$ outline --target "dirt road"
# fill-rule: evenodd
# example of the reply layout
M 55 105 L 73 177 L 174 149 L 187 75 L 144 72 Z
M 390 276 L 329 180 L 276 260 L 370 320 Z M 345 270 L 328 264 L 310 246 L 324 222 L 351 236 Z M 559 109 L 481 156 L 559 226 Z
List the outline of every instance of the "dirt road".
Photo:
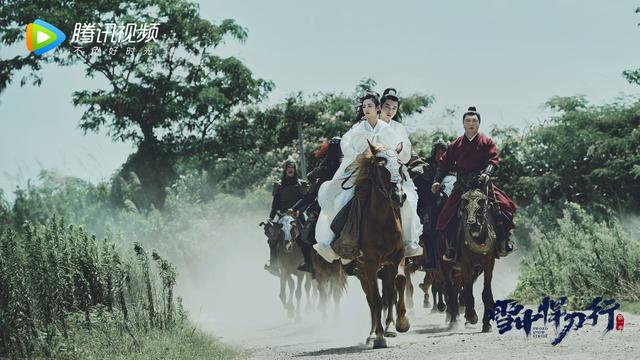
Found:
M 602 336 L 606 323 L 604 316 L 595 327 L 586 326 L 579 330 L 570 332 L 558 346 L 550 345 L 555 336 L 553 328 L 546 330 L 546 337 L 526 338 L 523 331 L 515 329 L 503 335 L 499 335 L 494 323 L 492 332 L 488 334 L 480 333 L 481 323 L 465 326 L 463 319 L 457 330 L 450 331 L 447 327 L 444 314 L 431 312 L 431 308 L 422 308 L 422 292 L 418 289 L 414 297 L 416 306 L 410 315 L 412 325 L 409 332 L 387 340 L 390 348 L 374 350 L 364 342 L 369 330 L 369 314 L 365 299 L 358 282 L 350 278 L 348 293 L 342 301 L 337 315 L 333 314 L 328 321 L 322 321 L 314 310 L 305 311 L 305 296 L 299 319 L 288 319 L 277 299 L 277 279 L 267 276 L 260 281 L 275 288 L 253 297 L 244 293 L 238 299 L 245 299 L 234 305 L 245 309 L 243 313 L 230 312 L 200 315 L 200 321 L 203 326 L 212 330 L 225 341 L 246 349 L 244 356 L 250 359 L 352 359 L 356 360 L 393 359 L 508 359 L 515 357 L 521 359 L 640 359 L 640 316 L 625 313 L 625 326 L 622 332 L 614 330 Z M 514 259 L 509 263 L 504 263 L 496 270 L 504 275 L 502 281 L 495 280 L 495 299 L 503 299 L 515 284 L 516 271 L 508 271 L 518 259 Z M 482 308 L 480 288 L 476 283 L 476 309 L 480 315 Z
M 570 332 L 561 344 L 552 347 L 551 343 L 555 336 L 553 328 L 549 328 L 546 338 L 526 338 L 523 330 L 515 330 L 499 336 L 494 324 L 493 333 L 480 334 L 481 324 L 465 326 L 462 319 L 458 329 L 453 331 L 447 329 L 444 315 L 422 307 L 422 292 L 416 286 L 415 309 L 409 316 L 411 327 L 410 332 L 388 339 L 389 348 L 374 350 L 364 344 L 370 325 L 368 306 L 358 281 L 350 277 L 348 288 L 337 313 L 332 310 L 328 321 L 323 321 L 313 306 L 308 306 L 304 295 L 299 319 L 288 319 L 278 297 L 279 281 L 261 268 L 268 255 L 263 236 L 255 229 L 240 231 L 234 224 L 232 241 L 215 241 L 215 260 L 182 273 L 182 284 L 188 284 L 180 290 L 193 319 L 204 329 L 209 330 L 224 341 L 245 349 L 243 356 L 252 359 L 355 359 L 362 360 L 385 359 L 553 359 L 640 359 L 640 316 L 625 314 L 625 326 L 622 332 L 612 331 L 602 337 L 607 321 L 603 316 L 595 327 L 586 326 L 579 330 Z M 519 270 L 520 258 L 515 254 L 497 262 L 494 274 L 493 289 L 495 299 L 505 299 L 515 287 Z M 481 281 L 474 288 L 477 314 L 482 314 Z M 413 279 L 414 286 L 418 284 L 422 273 Z
M 552 346 L 553 330 L 549 330 L 547 338 L 526 338 L 523 332 L 515 330 L 500 336 L 494 328 L 494 333 L 484 334 L 479 332 L 481 326 L 462 326 L 456 331 L 448 331 L 444 323 L 444 316 L 440 314 L 425 314 L 419 312 L 420 316 L 413 317 L 413 325 L 410 331 L 395 338 L 389 339 L 390 348 L 374 350 L 362 343 L 366 330 L 358 337 L 338 329 L 331 331 L 328 327 L 324 330 L 318 330 L 319 325 L 301 324 L 287 324 L 265 329 L 262 335 L 243 342 L 251 351 L 247 356 L 252 359 L 296 359 L 300 358 L 319 359 L 348 359 L 361 360 L 384 359 L 523 359 L 640 359 L 640 349 L 638 345 L 640 317 L 625 314 L 626 326 L 622 332 L 613 331 L 604 336 L 601 335 L 604 324 L 591 328 L 583 328 L 577 332 L 571 332 L 558 346 Z

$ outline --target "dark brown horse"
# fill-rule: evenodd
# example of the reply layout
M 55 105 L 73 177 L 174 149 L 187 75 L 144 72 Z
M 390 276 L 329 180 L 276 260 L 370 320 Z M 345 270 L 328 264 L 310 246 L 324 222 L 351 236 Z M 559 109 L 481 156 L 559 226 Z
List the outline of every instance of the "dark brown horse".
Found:
M 303 260 L 302 252 L 296 241 L 300 234 L 301 226 L 299 221 L 288 215 L 278 213 L 281 217 L 278 223 L 272 223 L 275 229 L 272 240 L 276 246 L 276 254 L 278 261 L 280 284 L 280 290 L 279 297 L 290 319 L 291 318 L 300 316 L 300 304 L 302 293 L 303 282 L 306 273 L 297 270 L 297 268 Z M 295 294 L 296 301 L 295 306 L 293 299 Z M 307 295 L 307 301 L 309 301 L 309 295 Z M 287 294 L 287 286 L 289 290 Z M 295 281 L 294 276 L 297 278 Z
M 406 314 L 404 295 L 406 280 L 404 273 L 404 246 L 399 211 L 405 197 L 402 192 L 402 181 L 401 163 L 397 155 L 402 149 L 402 143 L 393 151 L 378 147 L 369 143 L 370 152 L 359 156 L 355 195 L 362 204 L 362 213 L 360 227 L 360 244 L 363 255 L 357 259 L 357 274 L 367 298 L 371 314 L 371 329 L 367 342 L 373 341 L 373 348 L 387 347 L 381 320 L 382 316 L 383 299 L 380 294 L 377 278 L 378 271 L 387 264 L 388 268 L 383 277 L 382 288 L 387 305 L 395 303 L 397 312 L 396 331 L 407 332 L 410 326 Z
M 447 309 L 444 300 L 445 288 L 444 279 L 440 271 L 429 271 L 425 273 L 423 282 L 419 284 L 419 288 L 424 292 L 423 301 L 423 307 L 426 308 L 432 307 L 431 310 L 432 313 L 439 312 L 443 312 Z M 429 293 L 430 291 L 433 301 L 432 305 L 429 301 Z
M 496 225 L 491 207 L 489 192 L 490 182 L 479 184 L 477 177 L 467 181 L 459 176 L 457 186 L 461 186 L 463 192 L 458 213 L 459 217 L 457 227 L 457 249 L 458 259 L 456 263 L 440 261 L 441 268 L 445 283 L 448 315 L 450 316 L 450 327 L 456 327 L 459 313 L 458 301 L 451 302 L 450 299 L 457 299 L 461 290 L 465 309 L 465 318 L 468 323 L 475 324 L 478 320 L 473 297 L 473 283 L 480 274 L 484 272 L 484 285 L 482 295 L 484 308 L 482 332 L 489 332 L 491 328 L 488 316 L 488 312 L 493 311 L 494 301 L 491 286 L 496 250 L 496 237 L 494 229 Z M 439 258 L 445 253 L 445 240 L 443 236 L 439 236 L 437 241 Z
M 322 258 L 313 248 L 311 251 L 311 259 L 314 271 L 314 277 L 316 281 L 319 296 L 318 303 L 318 309 L 321 313 L 324 320 L 328 319 L 327 312 L 327 307 L 330 296 L 334 303 L 335 316 L 339 315 L 339 303 L 346 290 L 347 282 L 346 275 L 339 260 L 329 263 Z

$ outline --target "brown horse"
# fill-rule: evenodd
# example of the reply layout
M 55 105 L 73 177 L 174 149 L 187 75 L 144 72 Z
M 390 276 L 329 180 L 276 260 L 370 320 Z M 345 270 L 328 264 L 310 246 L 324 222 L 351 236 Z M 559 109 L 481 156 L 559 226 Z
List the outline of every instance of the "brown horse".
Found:
M 439 261 L 445 283 L 448 315 L 450 316 L 450 327 L 457 327 L 457 319 L 459 310 L 458 301 L 450 301 L 450 299 L 457 299 L 461 290 L 465 310 L 465 318 L 468 323 L 475 324 L 478 320 L 473 297 L 473 283 L 480 274 L 484 272 L 484 285 L 482 295 L 484 308 L 482 332 L 489 332 L 491 328 L 488 315 L 493 310 L 494 302 L 491 286 L 496 250 L 495 220 L 490 207 L 489 187 L 493 185 L 489 182 L 479 185 L 477 178 L 466 180 L 459 176 L 457 186 L 461 186 L 463 192 L 458 213 L 459 217 L 457 227 L 457 247 L 458 261 L 455 263 L 443 261 Z M 439 258 L 445 253 L 445 239 L 441 234 L 437 240 Z
M 297 268 L 303 260 L 302 252 L 296 241 L 300 234 L 300 223 L 292 217 L 287 215 L 282 215 L 280 223 L 275 225 L 281 229 L 276 233 L 277 239 L 275 240 L 279 271 L 280 285 L 280 290 L 279 297 L 290 319 L 291 318 L 300 316 L 300 302 L 302 294 L 303 281 L 306 273 L 297 270 Z M 289 236 L 285 236 L 285 228 L 289 227 Z M 294 293 L 296 301 L 295 307 L 293 301 Z M 284 229 L 282 222 L 286 222 Z M 287 285 L 289 289 L 289 294 L 287 294 Z M 294 282 L 293 275 L 297 278 Z M 309 295 L 307 295 L 307 301 L 309 301 Z
M 311 261 L 312 263 L 319 296 L 318 305 L 318 309 L 321 313 L 324 320 L 328 319 L 327 312 L 327 307 L 330 296 L 333 300 L 334 304 L 335 317 L 339 315 L 339 303 L 341 298 L 345 292 L 347 284 L 347 279 L 339 260 L 329 263 L 322 258 L 313 248 L 311 251 Z
M 389 304 L 396 303 L 397 316 L 396 331 L 407 332 L 410 326 L 406 314 L 404 295 L 406 280 L 404 273 L 404 246 L 399 211 L 405 197 L 402 191 L 401 163 L 397 155 L 402 149 L 401 142 L 394 151 L 375 146 L 369 143 L 370 152 L 359 156 L 358 163 L 358 176 L 355 182 L 358 201 L 362 201 L 362 214 L 360 226 L 360 241 L 362 256 L 357 259 L 357 274 L 369 305 L 371 318 L 371 329 L 367 342 L 373 341 L 373 348 L 387 347 L 381 320 L 383 303 L 377 280 L 377 273 L 383 266 L 388 265 L 388 269 L 383 276 L 382 288 L 390 314 L 392 308 Z
M 419 288 L 424 292 L 423 303 L 423 307 L 426 308 L 432 307 L 431 310 L 432 313 L 439 312 L 443 312 L 447 309 L 444 300 L 445 288 L 444 279 L 440 271 L 429 271 L 425 273 L 423 282 L 419 284 Z M 433 299 L 433 303 L 429 303 L 429 291 L 431 291 L 431 295 Z

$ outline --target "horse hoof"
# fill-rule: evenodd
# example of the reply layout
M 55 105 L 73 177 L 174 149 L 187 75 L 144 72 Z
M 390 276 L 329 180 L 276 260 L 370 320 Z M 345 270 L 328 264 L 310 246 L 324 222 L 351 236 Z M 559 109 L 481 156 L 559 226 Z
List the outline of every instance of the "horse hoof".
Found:
M 379 338 L 376 338 L 373 343 L 373 349 L 387 348 L 387 343 L 385 338 L 383 337 Z
M 449 323 L 448 329 L 449 331 L 453 331 L 458 330 L 459 326 L 459 325 L 457 321 L 453 321 Z
M 469 314 L 465 314 L 465 318 L 470 324 L 475 325 L 478 321 L 478 317 L 476 312 L 474 310 L 473 313 Z
M 401 333 L 407 332 L 409 330 L 410 326 L 410 325 L 409 321 L 407 317 L 400 317 L 402 318 L 398 318 L 396 322 L 396 330 Z
M 446 305 L 443 303 L 439 303 L 437 306 L 438 311 L 443 312 L 446 310 Z
M 424 301 L 423 304 L 423 308 L 427 308 L 431 307 L 431 305 L 429 301 Z
M 483 324 L 482 328 L 482 332 L 484 333 L 488 333 L 491 332 L 491 325 L 489 324 Z
M 384 333 L 384 337 L 396 337 L 397 335 L 398 334 L 392 331 L 387 331 Z

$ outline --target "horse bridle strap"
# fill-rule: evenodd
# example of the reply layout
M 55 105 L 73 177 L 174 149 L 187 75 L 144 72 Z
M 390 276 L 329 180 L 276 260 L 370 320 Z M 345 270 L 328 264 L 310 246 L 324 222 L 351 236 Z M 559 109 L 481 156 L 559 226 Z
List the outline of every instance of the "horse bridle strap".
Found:
M 344 190 L 348 190 L 354 187 L 355 185 L 355 184 L 349 187 L 347 187 L 345 188 L 344 186 L 351 178 L 356 172 L 356 170 L 352 171 L 347 178 L 345 178 L 341 184 L 341 188 Z
M 369 171 L 368 175 L 368 179 L 376 188 L 376 190 L 380 192 L 387 201 L 391 201 L 390 197 L 389 192 L 385 190 L 382 186 L 375 181 L 374 180 L 371 174 L 373 172 Z

